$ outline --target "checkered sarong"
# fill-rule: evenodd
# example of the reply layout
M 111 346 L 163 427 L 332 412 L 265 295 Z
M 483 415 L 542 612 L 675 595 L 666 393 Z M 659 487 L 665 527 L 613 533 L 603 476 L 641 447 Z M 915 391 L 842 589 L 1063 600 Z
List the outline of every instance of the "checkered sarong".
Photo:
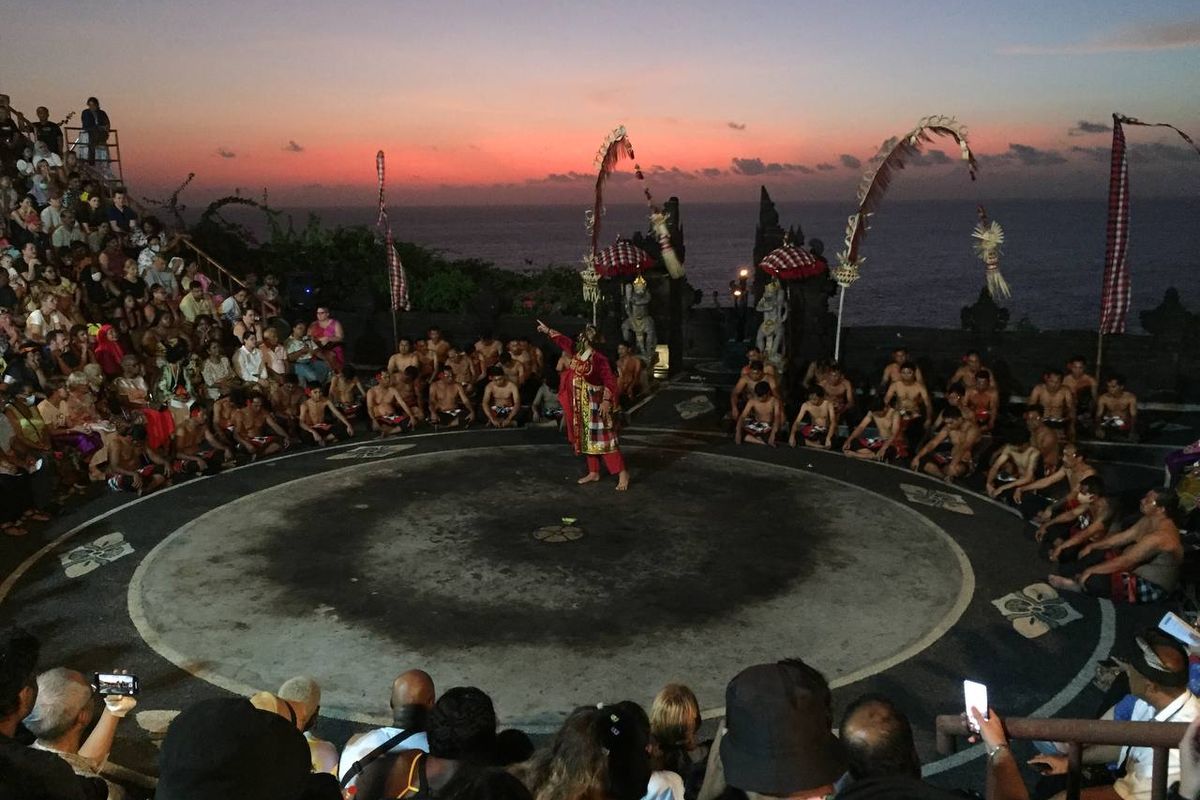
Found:
M 1112 574 L 1111 579 L 1111 598 L 1114 603 L 1140 604 L 1161 602 L 1167 598 L 1168 592 L 1160 586 L 1144 579 L 1133 573 L 1123 572 Z

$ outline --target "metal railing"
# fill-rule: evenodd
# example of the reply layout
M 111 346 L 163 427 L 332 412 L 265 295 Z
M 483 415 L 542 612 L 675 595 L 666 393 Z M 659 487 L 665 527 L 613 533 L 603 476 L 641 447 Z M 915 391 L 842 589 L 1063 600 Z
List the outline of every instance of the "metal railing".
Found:
M 1113 721 L 1109 720 L 1069 719 L 1005 718 L 1004 722 L 1009 738 L 1015 740 L 1036 740 L 1067 743 L 1068 766 L 1066 797 L 1070 800 L 1078 800 L 1080 793 L 1083 750 L 1085 745 L 1103 745 L 1153 748 L 1151 800 L 1165 800 L 1167 793 L 1168 758 L 1170 750 L 1177 749 L 1188 728 L 1187 723 Z M 956 750 L 958 740 L 971 734 L 962 715 L 940 715 L 935 720 L 938 753 L 951 754 Z M 988 797 L 992 797 L 992 788 L 989 784 Z
M 92 176 L 104 182 L 107 188 L 111 189 L 124 183 L 120 157 L 119 130 L 109 129 L 107 141 L 99 147 L 104 149 L 95 159 L 90 159 L 93 145 L 87 141 L 86 130 L 80 127 L 68 126 L 63 128 L 67 150 L 74 150 L 79 157 L 81 165 L 91 166 Z

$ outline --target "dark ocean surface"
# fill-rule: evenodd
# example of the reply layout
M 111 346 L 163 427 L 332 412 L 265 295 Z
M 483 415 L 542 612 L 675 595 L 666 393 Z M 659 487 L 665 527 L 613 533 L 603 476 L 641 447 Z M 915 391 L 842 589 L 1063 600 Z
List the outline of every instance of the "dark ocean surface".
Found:
M 886 203 L 875 217 L 861 252 L 866 258 L 861 279 L 847 292 L 846 321 L 849 325 L 916 325 L 957 328 L 960 308 L 975 299 L 983 283 L 983 266 L 972 254 L 970 233 L 976 221 L 974 205 L 960 201 L 898 201 Z M 1106 201 L 1014 201 L 992 201 L 987 211 L 1006 231 L 1001 270 L 1014 292 L 1007 304 L 1014 324 L 1025 318 L 1042 329 L 1095 328 L 1098 318 L 1106 234 Z M 509 269 L 536 269 L 551 264 L 578 264 L 587 247 L 582 206 L 477 206 L 473 207 L 392 207 L 390 211 L 395 238 L 434 248 L 450 257 L 483 259 Z M 1200 199 L 1133 199 L 1128 259 L 1134 284 L 1129 331 L 1141 331 L 1137 312 L 1156 306 L 1169 286 L 1176 286 L 1189 309 L 1200 313 Z M 729 282 L 739 267 L 751 262 L 758 204 L 682 204 L 689 282 L 704 291 L 706 305 L 713 304 L 712 291 L 719 291 L 721 305 L 729 304 Z M 829 259 L 840 249 L 849 205 L 821 202 L 778 202 L 782 226 L 801 225 L 806 236 L 823 239 Z M 647 227 L 645 205 L 610 205 L 602 226 L 601 245 Z M 374 208 L 338 208 L 290 209 L 299 225 L 308 211 L 316 212 L 326 224 L 374 224 Z

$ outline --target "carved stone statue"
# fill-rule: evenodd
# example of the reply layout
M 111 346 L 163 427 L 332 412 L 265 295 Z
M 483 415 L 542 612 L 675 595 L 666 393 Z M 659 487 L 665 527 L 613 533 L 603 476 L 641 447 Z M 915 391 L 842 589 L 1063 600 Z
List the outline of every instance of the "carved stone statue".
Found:
M 624 286 L 624 308 L 626 317 L 622 324 L 622 335 L 625 340 L 633 343 L 637 350 L 651 365 L 656 355 L 657 337 L 655 323 L 649 309 L 651 298 L 645 279 L 639 275 L 632 283 Z
M 784 325 L 788 315 L 788 307 L 786 294 L 778 280 L 772 280 L 765 288 L 755 309 L 762 314 L 762 321 L 757 332 L 756 345 L 762 352 L 765 361 L 774 365 L 779 372 L 785 370 L 784 351 Z

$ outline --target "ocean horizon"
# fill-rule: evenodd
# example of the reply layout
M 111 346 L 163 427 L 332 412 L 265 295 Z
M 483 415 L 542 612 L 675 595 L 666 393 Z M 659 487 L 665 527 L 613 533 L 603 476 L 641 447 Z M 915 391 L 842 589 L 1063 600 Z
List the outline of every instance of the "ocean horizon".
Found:
M 961 307 L 974 302 L 984 284 L 984 267 L 972 251 L 975 205 L 959 200 L 902 200 L 888 201 L 875 217 L 861 251 L 865 258 L 861 279 L 847 291 L 845 314 L 847 325 L 912 325 L 958 329 Z M 1042 329 L 1094 329 L 1098 323 L 1106 234 L 1106 200 L 998 200 L 987 204 L 988 215 L 1004 227 L 1006 238 L 999 268 L 1012 288 L 1012 297 L 1002 303 L 1010 310 L 1012 327 L 1024 320 Z M 558 264 L 579 267 L 588 245 L 582 205 L 476 206 L 393 206 L 388 209 L 395 238 L 437 250 L 446 257 L 480 259 L 505 269 L 535 270 Z M 1127 330 L 1141 333 L 1138 312 L 1156 307 L 1169 287 L 1177 288 L 1186 307 L 1200 313 L 1200 225 L 1200 198 L 1136 198 L 1132 204 L 1128 263 L 1134 289 Z M 704 305 L 730 305 L 729 282 L 743 265 L 750 267 L 759 203 L 682 203 L 680 213 L 685 238 L 687 278 L 704 296 Z M 847 218 L 854 208 L 843 202 L 776 201 L 782 227 L 800 226 L 805 236 L 822 240 L 830 261 L 840 248 Z M 300 227 L 311 212 L 327 225 L 375 225 L 376 209 L 372 206 L 281 208 Z M 647 227 L 645 204 L 609 204 L 599 236 L 602 246 Z M 265 218 L 239 209 L 228 215 L 265 234 Z

